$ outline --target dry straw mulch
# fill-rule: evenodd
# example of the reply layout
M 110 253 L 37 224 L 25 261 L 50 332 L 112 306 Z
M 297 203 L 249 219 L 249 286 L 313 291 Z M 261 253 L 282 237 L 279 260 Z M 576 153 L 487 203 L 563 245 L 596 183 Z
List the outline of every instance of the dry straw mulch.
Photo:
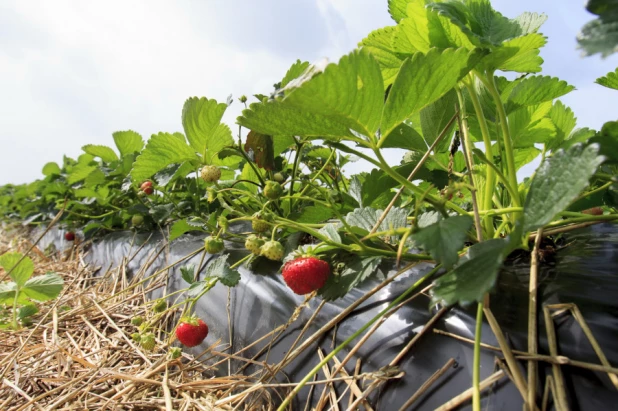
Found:
M 33 319 L 33 324 L 16 331 L 0 330 L 0 410 L 195 410 L 244 409 L 246 397 L 256 390 L 247 389 L 252 384 L 248 377 L 236 375 L 214 378 L 213 364 L 224 362 L 227 356 L 211 347 L 197 359 L 185 354 L 177 360 L 170 359 L 167 348 L 168 334 L 164 331 L 173 329 L 174 313 L 169 312 L 158 319 L 153 326 L 158 343 L 153 351 L 146 351 L 130 338 L 138 329 L 129 322 L 133 316 L 152 317 L 151 302 L 146 299 L 147 291 L 165 285 L 165 277 L 146 281 L 138 273 L 129 282 L 125 273 L 125 265 L 95 276 L 97 270 L 85 264 L 76 246 L 72 251 L 48 257 L 35 247 L 29 254 L 36 266 L 35 275 L 53 271 L 64 277 L 65 285 L 59 299 L 39 305 L 40 311 Z M 0 230 L 0 254 L 9 251 L 27 252 L 33 245 L 22 237 L 11 240 Z M 269 409 L 269 392 L 264 388 L 260 399 L 251 401 L 251 409 Z M 0 278 L 4 276 L 4 270 L 0 269 Z

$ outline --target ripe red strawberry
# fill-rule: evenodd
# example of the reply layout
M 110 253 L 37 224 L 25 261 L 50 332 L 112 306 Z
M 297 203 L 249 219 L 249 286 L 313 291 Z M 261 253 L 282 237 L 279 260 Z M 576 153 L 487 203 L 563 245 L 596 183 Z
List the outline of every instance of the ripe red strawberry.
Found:
M 152 195 L 154 191 L 153 187 L 147 187 L 142 190 L 146 195 Z
M 200 344 L 206 337 L 209 331 L 208 327 L 201 319 L 194 317 L 182 317 L 180 320 L 175 332 L 177 338 L 182 344 L 188 347 L 194 347 Z
M 146 191 L 147 188 L 152 188 L 153 185 L 151 181 L 144 181 L 141 185 L 139 190 Z
M 66 232 L 64 237 L 66 241 L 73 241 L 75 240 L 75 236 L 74 232 L 70 231 L 68 232 Z
M 284 280 L 289 287 L 297 294 L 302 295 L 310 293 L 323 287 L 327 280 L 330 274 L 330 267 L 327 262 L 314 257 L 301 257 L 285 264 L 282 271 Z

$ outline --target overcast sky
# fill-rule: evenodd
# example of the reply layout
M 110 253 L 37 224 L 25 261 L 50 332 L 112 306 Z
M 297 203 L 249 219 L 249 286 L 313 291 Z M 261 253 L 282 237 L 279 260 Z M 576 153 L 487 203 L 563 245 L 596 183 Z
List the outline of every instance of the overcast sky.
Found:
M 393 23 L 388 14 L 386 0 L 295 0 L 113 1 L 101 2 L 0 0 L 0 184 L 28 182 L 41 177 L 41 168 L 48 161 L 61 161 L 63 153 L 76 158 L 84 144 L 105 144 L 113 147 L 112 131 L 133 129 L 146 138 L 159 131 L 182 131 L 180 116 L 184 101 L 191 96 L 205 96 L 223 102 L 230 93 L 234 96 L 268 93 L 296 59 L 315 61 L 327 56 L 332 62 L 348 52 L 371 30 Z M 584 9 L 584 0 L 494 0 L 494 7 L 510 18 L 524 11 L 546 12 L 550 18 L 541 31 L 550 38 L 542 53 L 546 75 L 559 76 L 578 88 L 562 100 L 574 109 L 580 125 L 598 129 L 604 121 L 618 118 L 618 93 L 592 83 L 595 79 L 618 67 L 618 54 L 602 61 L 599 57 L 581 58 L 576 48 L 575 36 L 583 24 L 592 18 Z M 223 118 L 232 126 L 242 107 L 236 100 Z

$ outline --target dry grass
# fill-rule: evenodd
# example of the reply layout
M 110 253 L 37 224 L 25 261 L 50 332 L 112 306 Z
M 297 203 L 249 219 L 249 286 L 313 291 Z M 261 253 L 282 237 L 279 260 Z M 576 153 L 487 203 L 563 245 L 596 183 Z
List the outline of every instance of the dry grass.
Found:
M 95 270 L 85 265 L 80 253 L 72 250 L 61 256 L 48 257 L 35 247 L 30 254 L 36 266 L 35 276 L 52 270 L 64 277 L 65 287 L 59 298 L 39 306 L 40 311 L 33 319 L 33 324 L 18 331 L 0 331 L 0 410 L 49 410 L 103 410 L 107 409 L 140 410 L 160 409 L 175 410 L 228 410 L 242 404 L 244 399 L 252 393 L 246 390 L 248 384 L 258 390 L 269 391 L 256 385 L 250 377 L 233 375 L 215 378 L 211 363 L 219 357 L 226 359 L 227 355 L 211 347 L 202 354 L 211 361 L 198 360 L 186 354 L 175 360 L 170 359 L 167 349 L 168 335 L 164 330 L 169 330 L 175 313 L 170 312 L 153 319 L 153 330 L 157 336 L 157 345 L 153 351 L 145 351 L 131 339 L 131 334 L 139 330 L 129 322 L 135 315 L 152 316 L 146 296 L 148 290 L 160 287 L 165 278 L 144 281 L 138 274 L 129 282 L 124 274 L 125 265 L 95 277 Z M 10 241 L 0 234 L 0 254 L 9 251 L 26 252 L 32 245 L 23 239 Z M 252 402 L 252 409 L 270 409 L 269 398 L 271 392 L 265 392 L 257 402 Z M 233 393 L 235 387 L 240 388 L 241 395 Z M 5 272 L 0 269 L 0 278 Z

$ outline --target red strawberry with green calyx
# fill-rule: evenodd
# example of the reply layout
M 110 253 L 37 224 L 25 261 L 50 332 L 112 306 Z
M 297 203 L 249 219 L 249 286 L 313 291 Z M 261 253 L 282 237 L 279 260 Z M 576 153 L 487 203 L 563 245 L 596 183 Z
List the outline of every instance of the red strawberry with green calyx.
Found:
M 176 336 L 181 343 L 187 347 L 194 347 L 202 343 L 208 334 L 209 328 L 204 322 L 204 321 L 196 317 L 182 317 L 175 331 Z
M 308 294 L 323 287 L 329 277 L 331 270 L 327 262 L 312 256 L 304 256 L 288 262 L 284 266 L 282 270 L 283 278 L 285 282 L 295 294 L 303 295 Z

